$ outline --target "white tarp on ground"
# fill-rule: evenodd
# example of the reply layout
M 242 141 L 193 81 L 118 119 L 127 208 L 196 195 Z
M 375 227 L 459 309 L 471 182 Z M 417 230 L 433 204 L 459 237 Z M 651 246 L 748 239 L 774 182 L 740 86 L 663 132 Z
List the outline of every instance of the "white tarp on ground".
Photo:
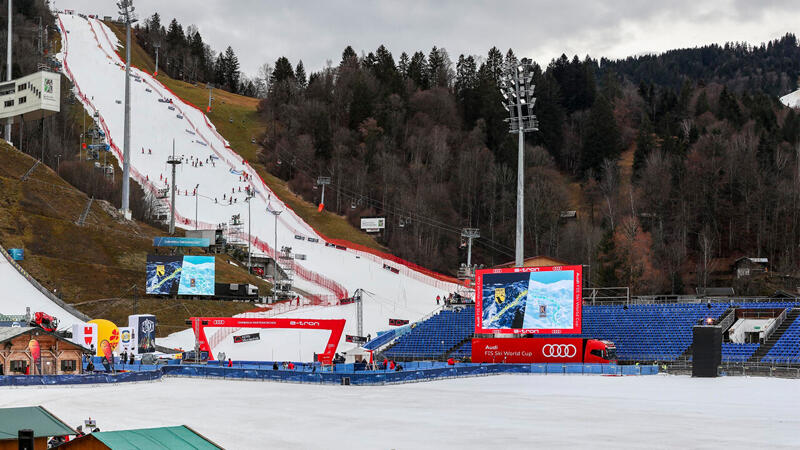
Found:
M 299 262 L 312 277 L 297 282 L 306 291 L 322 295 L 334 293 L 327 281 L 334 281 L 351 294 L 361 287 L 419 314 L 430 311 L 434 297 L 456 291 L 456 286 L 367 253 L 329 247 L 313 229 L 283 204 L 228 145 L 201 111 L 187 104 L 146 73 L 132 68 L 131 97 L 131 154 L 132 176 L 141 184 L 151 184 L 154 189 L 168 187 L 169 166 L 165 163 L 175 141 L 176 155 L 184 158 L 176 177 L 180 194 L 175 201 L 177 211 L 183 221 L 178 225 L 193 229 L 196 200 L 198 221 L 203 226 L 229 222 L 233 214 L 241 214 L 242 221 L 247 222 L 248 209 L 245 200 L 245 186 L 257 192 L 250 209 L 253 237 L 258 239 L 264 251 L 274 245 L 274 218 L 266 209 L 281 210 L 277 226 L 278 246 L 291 246 L 294 253 L 307 255 L 307 259 Z M 60 58 L 64 64 L 64 71 L 76 84 L 79 97 L 90 113 L 98 112 L 110 138 L 118 148 L 122 148 L 124 124 L 124 64 L 114 50 L 120 45 L 113 33 L 100 21 L 61 14 L 58 22 L 63 28 Z M 367 327 L 365 334 L 385 329 L 390 315 L 385 315 L 379 328 Z M 384 264 L 400 269 L 399 274 L 387 269 Z M 240 177 L 242 172 L 252 175 L 248 181 Z M 200 196 L 191 195 L 196 187 Z M 237 200 L 229 205 L 231 195 Z M 189 339 L 182 346 L 192 346 Z M 308 238 L 320 239 L 313 243 Z
M 341 448 L 352 449 L 401 448 L 506 449 L 555 448 L 706 448 L 710 449 L 797 448 L 800 425 L 798 380 L 736 377 L 705 379 L 671 376 L 645 376 L 637 377 L 505 375 L 389 386 L 349 387 L 260 382 L 168 378 L 160 382 L 112 386 L 2 389 L 0 407 L 41 405 L 74 427 L 91 416 L 103 431 L 186 424 L 227 449 L 270 448 Z

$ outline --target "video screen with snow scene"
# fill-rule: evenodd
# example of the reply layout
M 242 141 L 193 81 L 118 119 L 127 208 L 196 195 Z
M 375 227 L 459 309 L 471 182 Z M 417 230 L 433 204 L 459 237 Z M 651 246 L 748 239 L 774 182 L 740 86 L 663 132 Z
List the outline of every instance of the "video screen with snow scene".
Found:
M 188 295 L 209 296 L 214 295 L 215 281 L 215 258 L 211 256 L 184 256 L 148 255 L 146 270 L 146 293 L 160 295 Z
M 476 278 L 476 333 L 551 334 L 580 333 L 581 323 L 581 287 L 582 271 L 580 266 L 557 266 L 551 267 L 496 269 L 478 271 Z

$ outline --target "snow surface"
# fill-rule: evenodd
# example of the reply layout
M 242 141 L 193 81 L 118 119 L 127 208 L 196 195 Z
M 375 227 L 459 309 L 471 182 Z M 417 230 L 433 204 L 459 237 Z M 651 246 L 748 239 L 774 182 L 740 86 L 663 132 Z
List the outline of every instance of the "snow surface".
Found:
M 441 281 L 394 262 L 364 252 L 328 247 L 320 236 L 272 193 L 248 164 L 230 148 L 201 111 L 185 103 L 147 73 L 131 68 L 131 174 L 136 181 L 151 190 L 168 187 L 169 168 L 166 163 L 174 141 L 176 155 L 183 158 L 176 179 L 181 194 L 176 199 L 176 210 L 180 220 L 178 226 L 194 229 L 195 205 L 198 201 L 197 215 L 200 227 L 212 227 L 230 221 L 232 215 L 237 214 L 246 222 L 248 208 L 245 199 L 245 187 L 249 186 L 257 193 L 251 202 L 252 236 L 266 253 L 270 253 L 275 231 L 274 218 L 266 209 L 282 211 L 277 222 L 278 246 L 291 246 L 293 253 L 306 255 L 308 259 L 295 263 L 310 274 L 306 279 L 295 277 L 297 287 L 314 294 L 329 295 L 333 292 L 328 281 L 333 280 L 351 294 L 361 287 L 418 316 L 431 310 L 434 297 L 458 290 L 455 284 Z M 90 113 L 98 112 L 117 159 L 123 142 L 124 121 L 124 64 L 115 51 L 120 45 L 114 34 L 100 21 L 60 13 L 59 22 L 62 29 L 62 52 L 58 56 L 63 63 L 65 73 L 75 84 L 78 97 Z M 378 308 L 385 314 L 379 319 L 365 321 L 365 334 L 387 328 L 392 308 Z M 179 346 L 192 347 L 191 334 L 183 333 L 172 337 L 171 343 L 180 339 Z M 352 319 L 351 308 L 343 308 L 341 317 Z M 384 264 L 400 269 L 400 274 L 384 269 Z M 250 174 L 250 181 L 242 181 L 242 173 Z M 237 201 L 229 205 L 227 199 L 232 195 Z M 195 167 L 194 161 L 204 162 L 202 167 Z M 161 103 L 158 99 L 168 99 L 173 103 Z M 199 197 L 191 195 L 197 186 Z M 312 243 L 307 238 L 320 239 Z
M 780 98 L 780 102 L 789 107 L 796 108 L 800 108 L 800 89 L 795 91 Z
M 59 329 L 67 329 L 75 323 L 82 323 L 82 321 L 52 301 L 29 282 L 4 256 L 0 255 L 0 303 L 2 307 L 0 313 L 7 315 L 25 315 L 27 306 L 31 308 L 31 313 L 42 311 L 59 319 Z
M 107 386 L 2 389 L 0 407 L 41 405 L 74 427 L 91 416 L 103 431 L 186 424 L 226 448 L 399 448 L 637 448 L 798 448 L 800 424 L 798 380 L 737 377 L 702 379 L 666 375 L 622 377 L 539 375 L 505 375 L 386 386 L 350 387 L 256 382 L 167 378 L 160 382 Z

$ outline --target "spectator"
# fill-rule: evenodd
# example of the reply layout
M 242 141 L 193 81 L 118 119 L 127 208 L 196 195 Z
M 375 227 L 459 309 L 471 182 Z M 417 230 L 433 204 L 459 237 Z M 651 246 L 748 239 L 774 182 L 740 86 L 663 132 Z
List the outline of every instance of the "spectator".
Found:
M 228 368 L 232 367 L 232 360 L 230 357 L 228 360 L 227 367 L 230 367 Z
M 439 304 L 440 306 L 440 302 L 441 298 L 440 295 L 437 295 L 436 300 L 437 307 Z
M 127 351 L 125 350 L 124 349 L 120 356 L 120 363 L 124 365 L 127 361 Z
M 447 364 L 452 366 L 453 364 L 454 366 L 455 362 L 453 358 L 452 357 L 447 360 Z
M 129 356 L 129 364 L 133 365 L 135 362 L 135 357 L 133 352 L 131 352 Z
M 293 362 L 289 362 L 288 365 L 288 369 L 290 370 L 294 370 L 295 368 L 295 366 Z
M 90 358 L 86 368 L 87 372 L 93 372 L 95 369 L 93 362 Z
M 276 371 L 278 370 L 278 366 L 277 362 L 274 362 L 273 365 L 273 370 Z
M 395 362 L 392 360 L 390 360 L 389 363 L 389 368 L 390 370 L 394 370 L 395 368 Z

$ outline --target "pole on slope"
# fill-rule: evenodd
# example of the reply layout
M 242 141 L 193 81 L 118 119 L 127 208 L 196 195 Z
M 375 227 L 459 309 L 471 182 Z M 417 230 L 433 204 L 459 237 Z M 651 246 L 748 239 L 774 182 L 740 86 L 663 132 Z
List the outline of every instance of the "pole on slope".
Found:
M 249 273 L 252 271 L 251 267 L 251 239 L 252 241 L 251 234 L 251 200 L 254 196 L 250 193 L 245 199 L 248 205 L 248 260 L 247 264 Z
M 132 4 L 132 0 L 121 0 L 118 4 L 122 16 L 126 25 L 126 58 L 125 83 L 124 133 L 123 150 L 123 165 L 122 196 L 121 209 L 126 219 L 131 220 L 131 214 L 129 201 L 130 193 L 130 104 L 130 71 L 131 49 L 131 23 L 137 21 L 133 16 L 134 8 Z
M 211 109 L 211 103 L 213 98 L 212 96 L 213 90 L 213 86 L 211 83 L 207 83 L 207 88 L 209 92 L 209 97 L 207 109 L 206 113 L 210 113 Z
M 198 230 L 198 196 L 197 187 L 195 190 L 195 230 Z
M 171 173 L 172 180 L 171 191 L 171 214 L 170 219 L 169 234 L 173 235 L 175 231 L 175 205 L 176 183 L 175 179 L 176 177 L 176 166 L 182 163 L 181 162 L 180 159 L 175 157 L 175 141 L 173 138 L 173 150 L 172 155 L 168 157 L 167 163 L 172 166 Z
M 278 277 L 277 276 L 278 253 L 277 240 L 277 221 L 278 217 L 282 211 L 271 210 L 268 206 L 266 211 L 274 215 L 274 224 L 275 229 L 274 236 L 274 255 L 273 278 L 273 302 L 277 302 L 277 294 L 276 290 Z
M 155 69 L 154 76 L 158 76 L 159 56 L 159 49 L 161 45 L 160 42 L 155 42 L 153 45 L 156 51 Z
M 13 35 L 12 28 L 12 18 L 13 14 L 12 9 L 13 0 L 8 0 L 8 24 L 7 31 L 8 29 L 7 38 L 7 74 L 6 81 L 12 81 L 12 39 Z M 13 121 L 13 118 L 9 117 L 6 122 L 5 127 L 5 138 L 10 144 L 11 140 L 11 129 Z

